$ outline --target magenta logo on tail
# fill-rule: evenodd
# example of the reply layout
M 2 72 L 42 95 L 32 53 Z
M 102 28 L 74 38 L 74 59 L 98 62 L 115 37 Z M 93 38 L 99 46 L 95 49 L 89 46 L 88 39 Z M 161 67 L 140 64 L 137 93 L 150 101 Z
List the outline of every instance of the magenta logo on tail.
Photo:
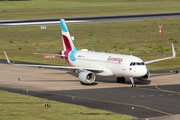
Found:
M 68 38 L 64 35 L 63 34 L 63 38 L 66 49 L 66 51 L 71 51 L 72 49 L 71 45 Z
M 68 55 L 70 51 L 60 51 L 59 53 L 60 55 L 64 55 L 66 56 L 61 56 L 62 60 L 63 59 L 70 64 L 68 57 Z
M 65 58 L 63 59 L 70 64 L 68 57 L 69 52 L 73 49 L 72 48 L 69 40 L 67 37 L 68 36 L 62 35 L 63 36 L 64 44 L 66 49 L 67 50 L 63 52 L 63 54 L 66 56 L 61 58 Z M 62 52 L 62 51 L 58 53 L 61 55 L 62 55 Z

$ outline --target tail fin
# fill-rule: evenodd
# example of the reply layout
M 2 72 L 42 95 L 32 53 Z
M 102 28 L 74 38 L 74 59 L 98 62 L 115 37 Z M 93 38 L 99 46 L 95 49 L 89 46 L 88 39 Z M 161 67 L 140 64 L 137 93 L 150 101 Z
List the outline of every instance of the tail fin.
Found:
M 64 51 L 72 51 L 77 50 L 74 45 L 71 37 L 66 24 L 64 19 L 60 19 L 61 26 L 62 34 L 63 43 Z

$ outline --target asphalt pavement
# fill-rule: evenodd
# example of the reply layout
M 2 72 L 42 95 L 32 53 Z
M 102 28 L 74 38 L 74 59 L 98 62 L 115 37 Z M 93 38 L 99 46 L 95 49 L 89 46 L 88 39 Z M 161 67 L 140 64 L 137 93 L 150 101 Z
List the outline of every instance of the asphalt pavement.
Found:
M 0 87 L 1 90 L 23 94 L 24 94 L 47 99 L 54 100 L 61 102 L 75 104 L 85 106 L 91 108 L 106 110 L 118 113 L 123 114 L 131 115 L 140 118 L 155 117 L 162 116 L 179 114 L 180 112 L 180 100 L 179 102 L 180 96 L 180 85 L 165 85 L 161 86 L 158 86 L 159 90 L 154 86 L 141 87 L 133 88 L 124 87 L 120 88 L 108 88 L 96 89 L 76 90 L 54 91 L 28 91 L 28 93 L 24 90 L 10 88 Z
M 51 18 L 37 19 L 33 19 L 15 20 L 0 20 L 0 27 L 9 27 L 26 26 L 33 26 L 50 25 L 59 25 L 60 23 L 60 19 L 65 19 L 66 23 L 69 24 L 73 24 L 90 23 L 94 23 L 111 22 L 127 21 L 131 21 L 148 20 L 166 19 L 171 19 L 180 18 L 180 12 L 170 12 L 166 13 L 154 13 L 140 14 L 136 14 L 118 15 L 100 16 L 95 16 L 77 17 L 67 17 Z

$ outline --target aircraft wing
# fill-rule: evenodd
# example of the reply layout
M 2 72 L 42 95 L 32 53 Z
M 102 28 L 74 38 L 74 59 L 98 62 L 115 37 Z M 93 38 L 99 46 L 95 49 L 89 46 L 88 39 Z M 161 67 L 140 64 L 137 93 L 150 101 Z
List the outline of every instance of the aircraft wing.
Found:
M 4 52 L 4 53 L 6 57 L 8 63 L 13 65 L 22 66 L 36 67 L 43 68 L 54 68 L 61 69 L 76 70 L 81 70 L 79 71 L 88 70 L 98 72 L 103 72 L 103 69 L 101 68 L 89 68 L 77 67 L 65 66 L 61 66 L 47 65 L 39 65 L 25 64 L 17 64 L 11 63 L 5 51 Z
M 55 54 L 43 53 L 32 53 L 34 54 L 43 55 L 47 55 L 60 56 L 66 56 L 64 55 Z
M 143 62 L 146 64 L 152 63 L 164 60 L 170 59 L 176 57 L 175 48 L 174 50 L 174 45 L 172 43 L 172 49 L 173 55 L 170 57 L 169 57 L 158 59 L 147 61 Z

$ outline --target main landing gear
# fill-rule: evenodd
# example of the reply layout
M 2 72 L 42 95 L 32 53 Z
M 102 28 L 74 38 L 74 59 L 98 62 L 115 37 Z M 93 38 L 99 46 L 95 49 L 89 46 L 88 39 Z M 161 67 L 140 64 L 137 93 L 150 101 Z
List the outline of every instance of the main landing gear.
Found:
M 125 78 L 123 77 L 117 77 L 117 83 L 125 83 Z
M 131 88 L 134 87 L 136 87 L 135 83 L 134 85 L 134 80 L 131 76 L 129 79 L 130 79 L 132 84 L 131 83 Z

